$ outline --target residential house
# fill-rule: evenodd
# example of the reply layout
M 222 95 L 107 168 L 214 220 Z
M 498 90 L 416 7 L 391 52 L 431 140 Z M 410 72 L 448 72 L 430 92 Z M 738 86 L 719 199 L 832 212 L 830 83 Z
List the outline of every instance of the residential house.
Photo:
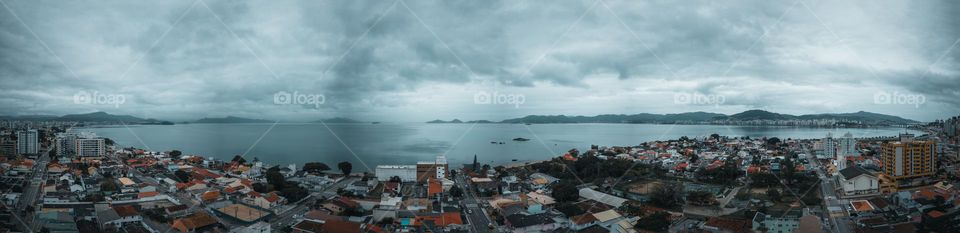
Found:
M 874 194 L 879 192 L 879 181 L 878 177 L 858 166 L 851 166 L 839 171 L 840 176 L 837 177 L 838 181 L 845 195 L 849 196 L 853 195 Z
M 172 228 L 177 230 L 181 233 L 210 232 L 219 225 L 217 220 L 212 216 L 205 212 L 201 211 L 186 217 L 174 220 Z
M 330 211 L 334 214 L 339 215 L 345 211 L 352 210 L 359 208 L 359 204 L 354 201 L 344 197 L 340 197 L 342 198 L 333 199 L 325 203 L 321 204 L 321 207 Z
M 114 206 L 111 208 L 102 208 L 102 210 L 97 211 L 97 219 L 98 223 L 102 229 L 119 229 L 126 224 L 135 223 L 139 224 L 142 220 L 142 217 L 135 207 L 130 205 L 126 206 Z
M 532 215 L 518 214 L 514 214 L 506 217 L 504 223 L 505 226 L 513 232 L 517 233 L 536 232 L 547 232 L 552 231 L 558 228 L 560 224 L 559 224 L 550 217 L 545 214 L 536 214 Z
M 717 233 L 748 233 L 752 232 L 751 222 L 747 220 L 715 217 L 709 219 L 705 222 L 701 224 L 701 228 L 706 232 Z
M 570 229 L 575 231 L 579 231 L 596 225 L 599 221 L 595 218 L 593 214 L 589 213 L 585 213 L 580 215 L 570 217 L 569 219 L 571 223 Z

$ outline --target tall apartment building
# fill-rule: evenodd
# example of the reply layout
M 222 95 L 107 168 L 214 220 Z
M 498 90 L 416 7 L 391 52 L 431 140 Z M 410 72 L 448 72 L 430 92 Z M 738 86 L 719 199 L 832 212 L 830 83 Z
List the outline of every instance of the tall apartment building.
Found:
M 824 139 L 822 139 L 823 145 L 823 153 L 825 157 L 834 158 L 836 157 L 836 142 L 833 137 L 832 133 L 828 133 Z
M 64 133 L 58 134 L 54 144 L 57 146 L 58 155 L 63 156 L 94 157 L 100 157 L 106 155 L 106 149 L 105 140 L 92 133 L 84 132 L 82 133 Z
M 856 139 L 854 139 L 851 133 L 847 132 L 843 137 L 838 139 L 839 143 L 837 153 L 843 156 L 855 156 L 859 154 L 856 149 Z
M 66 133 L 58 133 L 54 141 L 54 146 L 56 147 L 57 155 L 60 156 L 72 156 L 76 154 L 76 146 L 75 141 L 77 138 L 77 134 L 68 132 Z
M 14 156 L 18 155 L 17 150 L 17 144 L 15 140 L 4 138 L 5 139 L 0 139 L 0 155 L 5 156 Z
M 18 153 L 26 155 L 35 155 L 39 153 L 39 141 L 38 139 L 39 135 L 38 131 L 34 129 L 29 130 L 21 131 L 17 133 L 17 147 Z
M 944 132 L 947 136 L 954 137 L 960 135 L 960 116 L 955 116 L 944 121 Z
M 881 145 L 881 150 L 883 161 L 883 174 L 898 187 L 906 185 L 916 184 L 914 178 L 932 177 L 936 172 L 936 143 L 933 141 L 928 141 L 914 140 L 913 134 L 901 134 L 898 141 L 890 142 L 886 142 Z
M 75 149 L 77 157 L 101 157 L 106 154 L 105 145 L 105 140 L 102 138 L 77 138 L 76 141 L 76 149 Z

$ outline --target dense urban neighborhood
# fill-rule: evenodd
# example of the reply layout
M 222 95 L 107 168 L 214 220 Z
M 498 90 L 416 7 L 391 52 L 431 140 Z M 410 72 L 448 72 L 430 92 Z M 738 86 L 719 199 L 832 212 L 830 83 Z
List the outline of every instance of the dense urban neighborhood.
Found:
M 3 190 L 0 229 L 6 232 L 453 232 L 956 232 L 960 231 L 960 191 L 958 187 L 958 117 L 910 127 L 928 133 L 921 135 L 905 133 L 889 137 L 857 137 L 848 133 L 813 139 L 731 137 L 717 134 L 694 136 L 622 146 L 595 145 L 588 148 L 572 149 L 543 161 L 496 165 L 479 163 L 449 164 L 444 154 L 415 164 L 380 164 L 372 171 L 360 171 L 347 161 L 320 161 L 288 165 L 270 165 L 254 156 L 236 156 L 228 161 L 173 151 L 156 151 L 115 145 L 111 140 L 73 127 L 79 122 L 4 121 L 0 138 L 0 186 Z

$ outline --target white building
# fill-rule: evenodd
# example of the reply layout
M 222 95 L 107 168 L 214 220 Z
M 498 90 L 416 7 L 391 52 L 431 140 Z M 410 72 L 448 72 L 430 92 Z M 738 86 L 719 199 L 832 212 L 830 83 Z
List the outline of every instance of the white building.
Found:
M 82 133 L 64 133 L 58 134 L 55 143 L 58 155 L 63 156 L 95 157 L 101 157 L 106 155 L 106 148 L 105 139 L 102 138 L 93 133 L 84 132 Z
M 859 154 L 856 149 L 856 141 L 853 137 L 851 133 L 847 132 L 843 137 L 839 139 L 839 147 L 836 153 L 841 156 L 855 156 Z
M 106 154 L 105 145 L 105 140 L 102 138 L 77 138 L 76 141 L 76 155 L 80 157 L 101 157 Z
M 834 158 L 836 155 L 836 145 L 835 141 L 832 136 L 832 133 L 827 133 L 826 138 L 822 139 L 823 145 L 823 152 L 824 156 L 831 158 Z
M 619 197 L 608 194 L 589 188 L 581 188 L 579 192 L 580 197 L 609 205 L 615 208 L 618 208 L 624 204 L 627 200 Z
M 752 219 L 752 230 L 758 231 L 762 229 L 766 229 L 766 232 L 795 232 L 799 227 L 800 223 L 800 219 L 804 214 L 797 210 L 794 210 L 780 216 L 768 215 L 758 211 Z
M 396 176 L 400 178 L 402 182 L 415 182 L 417 179 L 417 165 L 378 165 L 375 170 L 378 181 L 384 182 L 385 181 L 389 181 L 392 177 Z
M 21 131 L 17 133 L 17 143 L 18 153 L 23 154 L 35 155 L 39 153 L 39 146 L 38 137 L 39 135 L 37 130 L 31 129 L 32 130 Z
M 859 167 L 854 166 L 839 171 L 840 176 L 837 177 L 839 183 L 845 195 L 852 195 L 873 194 L 879 192 L 878 177 Z

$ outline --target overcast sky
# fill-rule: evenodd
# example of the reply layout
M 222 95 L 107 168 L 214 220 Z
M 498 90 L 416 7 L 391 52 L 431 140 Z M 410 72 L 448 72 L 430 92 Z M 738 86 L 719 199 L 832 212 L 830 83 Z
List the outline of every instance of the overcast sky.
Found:
M 667 113 L 702 111 L 731 114 L 754 108 L 791 114 L 869 111 L 927 121 L 960 114 L 960 10 L 960 2 L 954 1 L 625 1 L 256 1 L 59 1 L 3 0 L 0 19 L 0 115 L 67 114 L 97 111 L 173 120 L 231 116 L 297 121 L 336 117 L 383 121 L 420 121 L 457 118 L 498 120 L 533 114 L 591 115 L 614 113 Z M 324 102 L 314 105 L 310 98 L 320 96 Z

